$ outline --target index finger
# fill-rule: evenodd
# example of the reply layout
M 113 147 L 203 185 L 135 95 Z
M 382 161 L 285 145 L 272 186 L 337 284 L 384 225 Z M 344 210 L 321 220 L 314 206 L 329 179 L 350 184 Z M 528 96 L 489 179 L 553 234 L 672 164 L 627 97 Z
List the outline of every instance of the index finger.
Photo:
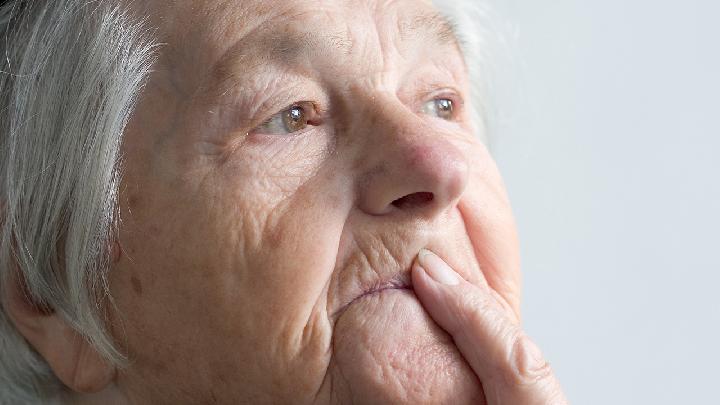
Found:
M 413 287 L 416 295 L 432 318 L 453 337 L 455 343 L 481 382 L 489 405 L 511 404 L 516 405 L 552 404 L 559 405 L 566 404 L 562 391 L 551 369 L 538 348 L 523 332 L 489 287 L 476 286 L 464 280 L 437 256 L 429 252 L 421 252 L 412 272 Z

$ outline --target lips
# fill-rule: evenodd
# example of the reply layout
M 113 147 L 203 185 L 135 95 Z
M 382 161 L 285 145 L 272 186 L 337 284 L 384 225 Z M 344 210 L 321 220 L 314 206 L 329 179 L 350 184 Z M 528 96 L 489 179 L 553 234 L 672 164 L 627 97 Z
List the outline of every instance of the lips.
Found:
M 340 308 L 333 316 L 336 319 L 351 305 L 360 300 L 369 296 L 376 295 L 384 291 L 393 290 L 407 290 L 412 291 L 413 289 L 410 279 L 409 270 L 403 272 L 397 273 L 391 278 L 386 280 L 381 280 L 363 288 L 362 288 L 361 292 Z

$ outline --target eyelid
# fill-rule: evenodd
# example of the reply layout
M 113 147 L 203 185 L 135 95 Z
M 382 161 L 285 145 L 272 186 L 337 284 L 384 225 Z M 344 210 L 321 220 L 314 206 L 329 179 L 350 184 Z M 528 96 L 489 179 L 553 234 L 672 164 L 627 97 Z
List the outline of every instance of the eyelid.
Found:
M 247 134 L 265 134 L 257 129 L 269 124 L 280 115 L 296 107 L 302 107 L 305 112 L 309 115 L 307 122 L 307 126 L 316 126 L 321 125 L 323 113 L 316 102 L 308 101 L 297 101 L 274 113 L 262 121 L 251 129 Z M 302 133 L 307 129 L 305 128 L 295 132 L 289 133 L 289 135 Z M 275 134 L 267 134 L 270 135 L 277 135 Z
M 426 93 L 422 99 L 424 103 L 434 100 L 445 98 L 452 100 L 456 105 L 458 107 L 462 108 L 465 102 L 464 98 L 459 91 L 453 88 L 446 87 L 444 88 Z
M 244 87 L 240 91 L 227 95 L 231 100 L 228 104 L 236 118 L 235 127 L 238 130 L 242 129 L 245 133 L 265 123 L 275 115 L 299 103 L 310 102 L 315 105 L 315 109 L 320 115 L 324 115 L 323 107 L 329 103 L 327 96 L 323 89 L 314 82 L 300 79 L 293 75 L 286 75 L 282 74 L 267 82 L 261 81 L 262 86 L 254 86 Z
M 428 102 L 440 99 L 448 99 L 452 101 L 455 109 L 453 115 L 453 119 L 450 121 L 460 121 L 464 113 L 465 100 L 459 91 L 451 87 L 445 87 L 438 90 L 426 93 L 421 99 L 420 105 L 417 109 L 417 111 L 421 111 Z
M 283 113 L 295 107 L 303 107 L 307 113 L 311 114 L 308 119 L 308 125 L 319 125 L 322 115 L 322 111 L 319 106 L 317 102 L 307 101 L 300 101 L 294 102 L 283 109 L 277 112 L 270 117 L 271 118 Z

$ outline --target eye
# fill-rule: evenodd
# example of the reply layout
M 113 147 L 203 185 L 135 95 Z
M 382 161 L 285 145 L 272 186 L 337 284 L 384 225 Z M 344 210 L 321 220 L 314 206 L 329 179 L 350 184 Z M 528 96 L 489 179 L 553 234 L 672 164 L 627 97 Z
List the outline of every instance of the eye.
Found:
M 424 104 L 422 110 L 423 113 L 443 119 L 447 120 L 451 120 L 455 119 L 455 105 L 454 101 L 448 98 L 438 98 L 429 101 Z
M 251 133 L 270 135 L 288 135 L 302 130 L 306 128 L 310 125 L 315 113 L 314 106 L 308 102 L 295 103 L 290 107 L 274 115 L 262 124 L 251 131 Z

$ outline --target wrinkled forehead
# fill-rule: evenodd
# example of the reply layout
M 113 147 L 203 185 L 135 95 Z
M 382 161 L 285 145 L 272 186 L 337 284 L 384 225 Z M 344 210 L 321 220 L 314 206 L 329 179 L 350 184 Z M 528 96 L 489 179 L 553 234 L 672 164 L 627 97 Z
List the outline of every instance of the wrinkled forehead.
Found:
M 321 53 L 326 58 L 353 57 L 361 61 L 380 57 L 378 43 L 382 41 L 395 52 L 401 52 L 411 47 L 441 46 L 459 49 L 452 25 L 425 0 L 313 0 L 298 2 L 282 0 L 178 0 L 153 0 L 139 5 L 159 29 L 160 41 L 165 44 L 162 53 L 165 64 L 182 71 L 176 73 L 185 80 L 219 73 L 228 65 L 261 65 L 271 60 L 292 65 L 298 58 L 313 53 Z

